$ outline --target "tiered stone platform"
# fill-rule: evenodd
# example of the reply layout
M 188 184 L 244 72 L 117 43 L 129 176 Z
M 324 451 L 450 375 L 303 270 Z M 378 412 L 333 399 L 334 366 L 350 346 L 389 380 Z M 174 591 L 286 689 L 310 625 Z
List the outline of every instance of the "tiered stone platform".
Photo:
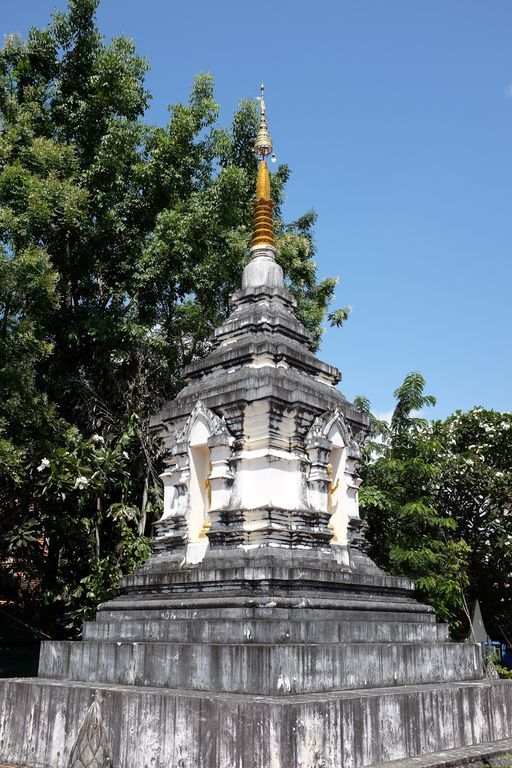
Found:
M 96 622 L 85 623 L 83 642 L 44 642 L 38 679 L 0 681 L 0 758 L 6 762 L 64 768 L 92 702 L 97 703 L 115 768 L 233 768 L 352 768 L 496 741 L 512 736 L 512 683 L 485 680 L 478 646 L 447 642 L 446 626 L 437 624 L 432 609 L 413 600 L 410 581 L 386 576 L 369 562 L 365 572 L 343 569 L 329 554 L 279 550 L 208 554 L 202 564 L 180 568 L 176 556 L 152 558 L 138 573 L 123 580 L 123 595 L 99 608 Z

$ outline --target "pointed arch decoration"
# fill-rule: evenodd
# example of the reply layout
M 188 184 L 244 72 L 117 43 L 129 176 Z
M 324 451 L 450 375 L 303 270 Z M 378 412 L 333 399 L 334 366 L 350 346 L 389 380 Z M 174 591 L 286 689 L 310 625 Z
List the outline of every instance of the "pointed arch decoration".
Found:
M 202 400 L 198 400 L 188 418 L 183 428 L 175 433 L 175 446 L 188 445 L 191 433 L 195 425 L 198 420 L 203 420 L 211 436 L 218 435 L 223 435 L 229 438 L 231 437 L 225 421 L 224 417 L 220 417 L 205 405 Z
M 328 440 L 332 427 L 337 425 L 343 440 L 346 446 L 354 457 L 359 457 L 360 452 L 358 443 L 354 437 L 351 427 L 347 422 L 342 412 L 337 408 L 332 410 L 326 411 L 318 416 L 314 421 L 306 437 L 306 448 L 312 447 L 323 440 Z

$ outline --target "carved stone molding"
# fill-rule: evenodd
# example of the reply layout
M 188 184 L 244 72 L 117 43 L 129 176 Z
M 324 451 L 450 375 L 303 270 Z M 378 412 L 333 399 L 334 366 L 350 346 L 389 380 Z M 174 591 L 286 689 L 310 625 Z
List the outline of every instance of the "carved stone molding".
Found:
M 311 447 L 328 438 L 329 433 L 332 427 L 336 424 L 339 429 L 346 447 L 352 457 L 358 457 L 360 452 L 358 443 L 353 434 L 351 427 L 347 422 L 342 412 L 337 408 L 331 411 L 326 411 L 318 416 L 313 423 L 306 437 L 306 447 Z
M 100 706 L 97 701 L 93 701 L 87 712 L 70 755 L 68 768 L 112 768 L 111 750 L 105 729 L 102 722 Z
M 176 444 L 188 446 L 190 435 L 194 426 L 198 419 L 203 419 L 211 435 L 225 435 L 227 439 L 231 437 L 224 418 L 218 416 L 203 404 L 202 400 L 198 400 L 187 420 L 182 430 L 176 432 L 175 437 Z

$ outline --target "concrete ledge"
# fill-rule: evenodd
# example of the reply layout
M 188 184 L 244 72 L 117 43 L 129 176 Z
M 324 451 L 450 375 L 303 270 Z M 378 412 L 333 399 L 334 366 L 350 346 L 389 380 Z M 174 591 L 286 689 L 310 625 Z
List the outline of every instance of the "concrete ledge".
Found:
M 512 684 L 507 681 L 411 686 L 339 693 L 278 697 L 195 693 L 175 690 L 96 684 L 60 682 L 40 679 L 0 680 L 0 760 L 9 764 L 44 765 L 53 768 L 67 768 L 71 749 L 91 702 L 96 701 L 100 705 L 102 721 L 111 745 L 114 765 L 118 768 L 177 766 L 183 768 L 356 768 L 430 754 L 448 750 L 465 750 L 464 745 L 484 746 L 493 741 L 512 738 Z
M 422 606 L 414 600 L 405 598 L 393 600 L 361 598 L 356 597 L 346 598 L 328 596 L 292 595 L 281 595 L 274 592 L 256 597 L 250 593 L 224 594 L 220 593 L 209 595 L 194 592 L 178 594 L 167 597 L 163 594 L 149 592 L 145 594 L 137 594 L 131 597 L 125 595 L 98 606 L 98 617 L 103 612 L 144 610 L 144 611 L 188 608 L 198 610 L 205 608 L 213 608 L 225 614 L 225 609 L 233 607 L 259 609 L 301 609 L 308 608 L 321 610 L 360 611 L 362 616 L 376 611 L 409 614 L 417 616 L 421 613 L 428 615 L 435 621 L 435 614 L 432 608 Z
M 106 620 L 84 623 L 82 639 L 95 641 L 179 642 L 276 643 L 282 644 L 299 643 L 326 644 L 348 642 L 356 643 L 387 642 L 402 643 L 447 641 L 448 625 L 435 623 L 380 620 L 346 620 L 326 620 L 319 618 L 306 620 L 250 619 L 204 618 L 198 616 L 188 619 L 177 618 L 138 620 Z
M 115 683 L 139 686 L 158 686 L 210 692 L 234 692 L 258 695 L 287 695 L 291 693 L 309 693 L 410 684 L 419 684 L 482 679 L 481 649 L 476 645 L 439 642 L 422 643 L 262 644 L 89 641 L 80 642 L 54 641 L 42 642 L 38 675 L 55 679 Z
M 325 608 L 317 609 L 295 605 L 288 607 L 283 607 L 272 605 L 247 606 L 242 604 L 224 608 L 219 612 L 218 605 L 210 606 L 200 605 L 192 607 L 182 606 L 174 600 L 171 607 L 167 604 L 160 606 L 161 601 L 147 602 L 140 601 L 143 605 L 135 608 L 129 603 L 127 608 L 116 604 L 114 608 L 105 608 L 98 612 L 96 618 L 97 622 L 109 621 L 138 620 L 142 621 L 155 620 L 171 621 L 196 619 L 233 620 L 241 622 L 248 620 L 320 621 L 357 622 L 399 622 L 436 624 L 436 618 L 433 612 L 425 613 L 384 610 L 376 610 L 373 605 L 370 609 L 362 610 L 357 605 L 355 609 Z
M 488 766 L 492 760 L 492 766 L 512 765 L 512 738 L 495 741 L 431 754 L 429 754 L 392 761 L 386 764 L 387 768 L 456 768 L 460 766 Z M 381 768 L 382 764 L 376 764 L 367 768 Z
M 160 569 L 158 556 L 132 574 L 123 577 L 120 581 L 121 589 L 154 588 L 177 588 L 182 591 L 189 591 L 194 587 L 209 591 L 230 588 L 240 585 L 269 591 L 273 583 L 284 589 L 330 589 L 346 593 L 400 597 L 413 597 L 414 583 L 405 577 L 388 576 L 377 569 L 372 573 L 360 573 L 342 569 L 332 556 L 314 551 L 313 556 L 293 557 L 285 547 L 277 553 L 273 553 L 262 556 L 258 553 L 241 557 L 237 550 L 227 553 L 222 550 L 209 549 L 203 561 L 198 565 L 177 567 L 162 558 Z M 302 511 L 265 508 L 249 510 L 251 514 L 264 514 L 269 515 L 273 512 L 282 512 L 285 516 L 301 515 Z M 238 510 L 231 509 L 225 514 L 236 515 Z

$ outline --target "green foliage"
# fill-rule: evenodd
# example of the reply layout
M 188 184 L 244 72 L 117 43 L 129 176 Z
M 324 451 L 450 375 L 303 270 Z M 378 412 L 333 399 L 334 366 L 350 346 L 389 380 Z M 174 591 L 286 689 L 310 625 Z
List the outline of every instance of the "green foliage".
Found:
M 391 420 L 391 433 L 395 438 L 403 441 L 406 446 L 417 432 L 423 431 L 428 422 L 417 414 L 425 407 L 436 405 L 436 398 L 431 395 L 424 395 L 425 379 L 417 372 L 410 372 L 405 378 L 403 384 L 393 393 L 397 401 Z
M 434 423 L 433 432 L 444 448 L 440 456 L 440 479 L 437 491 L 437 503 L 454 521 L 458 534 L 465 539 L 471 548 L 469 575 L 471 583 L 469 598 L 479 598 L 487 630 L 495 637 L 512 636 L 512 597 L 511 593 L 512 573 L 512 414 L 474 408 L 466 413 L 457 412 L 444 421 Z
M 130 503 L 134 483 L 131 469 L 140 444 L 139 424 L 133 417 L 127 429 L 116 441 L 109 444 L 98 433 L 85 440 L 76 427 L 65 427 L 54 442 L 46 442 L 47 453 L 36 466 L 32 456 L 27 455 L 24 465 L 26 483 L 15 500 L 11 501 L 10 513 L 0 520 L 0 560 L 11 561 L 13 570 L 21 570 L 27 578 L 39 581 L 39 591 L 33 597 L 42 603 L 49 627 L 64 609 L 68 612 L 69 628 L 78 628 L 78 620 L 91 615 L 96 604 L 114 594 L 116 581 L 123 572 L 128 572 L 149 555 L 149 541 L 139 533 L 140 508 Z
M 361 509 L 370 526 L 371 553 L 377 563 L 392 573 L 407 576 L 414 580 L 419 597 L 434 605 L 440 620 L 455 622 L 462 607 L 462 590 L 467 584 L 466 566 L 470 549 L 465 541 L 454 534 L 456 527 L 455 521 L 441 510 L 437 503 L 436 492 L 439 481 L 438 457 L 441 450 L 441 445 L 426 420 L 418 416 L 418 410 L 435 403 L 434 397 L 424 395 L 425 382 L 419 373 L 410 373 L 395 393 L 397 401 L 388 429 L 375 420 L 372 424 L 373 444 L 379 449 L 366 451 L 362 467 L 363 485 L 360 492 Z M 360 397 L 356 402 L 360 409 L 369 409 L 369 402 Z
M 251 149 L 257 127 L 256 102 L 241 102 L 229 129 L 220 125 L 211 75 L 196 76 L 188 102 L 171 105 L 168 124 L 162 127 L 145 123 L 144 114 L 150 97 L 144 81 L 148 65 L 125 37 L 105 42 L 94 21 L 99 0 L 70 0 L 67 12 L 56 12 L 47 29 L 31 29 L 27 40 L 7 35 L 0 57 L 0 501 L 2 505 L 0 560 L 8 556 L 12 569 L 39 580 L 47 625 L 54 626 L 59 614 L 66 610 L 73 625 L 110 591 L 120 572 L 129 570 L 147 556 L 147 541 L 137 538 L 146 531 L 159 506 L 159 452 L 148 429 L 148 417 L 180 389 L 182 366 L 206 352 L 211 331 L 227 315 L 229 294 L 238 287 L 250 241 L 256 162 Z M 311 212 L 288 224 L 281 220 L 281 205 L 290 170 L 282 164 L 271 177 L 276 217 L 277 255 L 304 322 L 318 344 L 324 317 L 334 292 L 335 280 L 317 281 L 312 233 L 315 217 Z M 349 312 L 345 309 L 331 312 L 330 321 L 340 326 Z
M 425 382 L 419 373 L 410 373 L 395 393 L 397 401 L 390 425 L 377 420 L 371 415 L 369 402 L 365 397 L 356 398 L 356 406 L 370 416 L 371 432 L 363 451 L 362 474 L 365 481 L 360 494 L 362 511 L 369 523 L 372 554 L 379 564 L 395 573 L 407 575 L 414 579 L 420 596 L 436 607 L 439 617 L 450 621 L 455 632 L 462 613 L 461 595 L 463 589 L 469 601 L 479 599 L 487 629 L 493 637 L 505 639 L 512 635 L 512 597 L 510 593 L 512 568 L 512 414 L 474 408 L 467 413 L 457 412 L 443 421 L 430 422 L 420 415 L 421 410 L 435 403 L 434 397 L 424 395 Z
M 497 671 L 500 678 L 512 680 L 512 669 L 510 669 L 502 665 L 498 664 L 495 665 L 496 671 Z

